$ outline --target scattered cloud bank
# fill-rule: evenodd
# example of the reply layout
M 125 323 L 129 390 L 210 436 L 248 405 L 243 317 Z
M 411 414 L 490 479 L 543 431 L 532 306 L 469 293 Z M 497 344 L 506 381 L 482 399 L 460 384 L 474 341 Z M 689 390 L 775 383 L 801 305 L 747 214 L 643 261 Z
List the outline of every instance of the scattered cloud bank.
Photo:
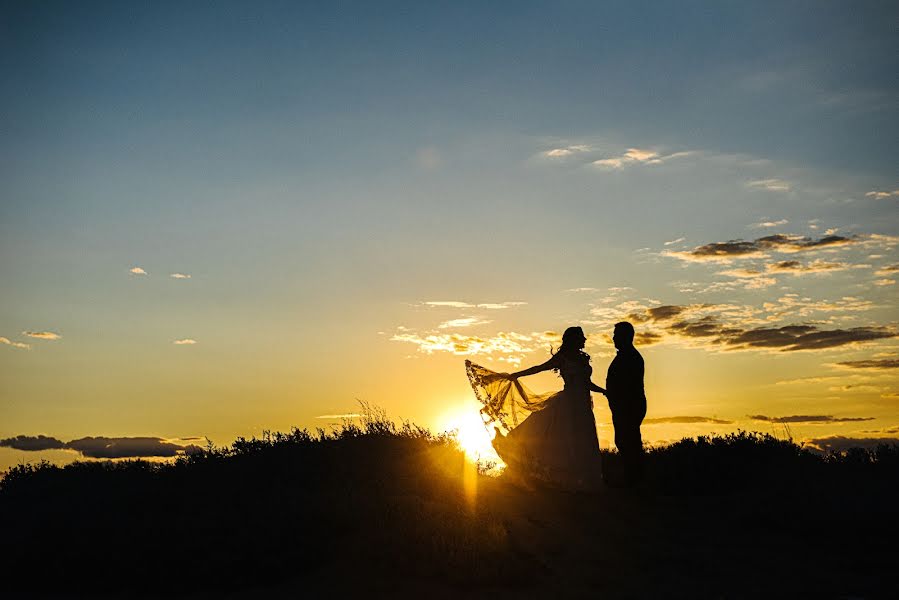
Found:
M 202 451 L 202 448 L 194 444 L 180 444 L 175 441 L 154 437 L 87 437 L 65 442 L 53 437 L 41 435 L 35 436 L 20 435 L 12 438 L 0 439 L 0 446 L 26 451 L 60 450 L 73 450 L 86 457 L 110 459 L 115 458 L 172 457 Z M 202 438 L 187 438 L 179 441 L 194 441 Z
M 134 267 L 129 270 L 129 272 L 135 275 L 148 275 L 148 274 L 143 268 L 139 267 Z
M 751 420 L 775 423 L 833 423 L 856 422 L 869 421 L 874 420 L 874 417 L 836 417 L 829 415 L 796 415 L 780 417 L 772 417 L 764 415 L 748 415 Z
M 410 343 L 417 346 L 419 352 L 430 354 L 445 352 L 460 356 L 475 355 L 496 356 L 499 360 L 519 365 L 524 355 L 540 349 L 546 349 L 547 345 L 560 343 L 561 334 L 554 332 L 548 332 L 525 334 L 514 332 L 501 332 L 495 335 L 486 337 L 453 333 L 418 333 L 409 331 L 404 328 L 390 338 L 391 341 Z
M 861 437 L 861 438 L 841 436 L 830 436 L 810 439 L 804 442 L 805 447 L 825 453 L 832 452 L 844 452 L 852 448 L 876 449 L 879 445 L 888 445 L 899 444 L 899 439 L 892 437 Z
M 29 350 L 31 347 L 29 344 L 21 342 L 13 341 L 8 338 L 0 336 L 0 344 L 7 345 L 14 348 L 23 349 Z
M 169 277 L 176 279 L 190 279 L 191 275 L 190 274 L 178 273 L 172 273 Z
M 696 424 L 700 423 L 715 424 L 732 424 L 733 421 L 707 417 L 695 416 L 673 416 L 671 417 L 665 417 L 644 419 L 643 423 L 651 425 L 654 424 Z
M 637 330 L 644 335 L 641 343 L 648 344 L 670 339 L 696 343 L 704 347 L 728 350 L 809 351 L 822 350 L 871 341 L 896 337 L 899 333 L 892 328 L 879 326 L 824 329 L 815 324 L 804 323 L 773 326 L 767 324 L 771 321 L 791 317 L 806 317 L 817 312 L 856 312 L 871 309 L 872 303 L 850 297 L 831 302 L 816 302 L 793 295 L 785 295 L 776 302 L 764 303 L 762 308 L 729 304 L 700 304 L 647 306 L 635 301 L 628 301 L 613 307 L 594 307 L 590 312 L 598 319 L 591 323 L 608 328 L 618 321 L 627 320 L 642 327 Z
M 46 331 L 23 331 L 22 334 L 29 337 L 37 339 L 46 340 L 59 340 L 62 336 L 54 332 Z
M 878 200 L 887 199 L 893 197 L 899 197 L 899 190 L 887 191 L 875 191 L 866 192 L 865 196 L 871 198 Z
M 197 344 L 197 341 L 193 339 L 189 338 L 183 338 L 185 339 L 180 339 L 173 341 L 173 344 L 178 345 L 192 345 Z

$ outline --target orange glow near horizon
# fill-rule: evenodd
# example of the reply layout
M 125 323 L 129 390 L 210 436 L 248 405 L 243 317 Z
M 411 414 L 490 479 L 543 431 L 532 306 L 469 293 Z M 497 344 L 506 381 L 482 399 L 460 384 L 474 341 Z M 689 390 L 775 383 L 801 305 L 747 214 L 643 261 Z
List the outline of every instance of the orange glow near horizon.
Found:
M 501 466 L 502 462 L 492 446 L 493 433 L 488 429 L 477 411 L 460 409 L 444 419 L 444 430 L 454 433 L 459 445 L 469 460 L 475 463 L 481 462 L 486 463 L 492 462 Z

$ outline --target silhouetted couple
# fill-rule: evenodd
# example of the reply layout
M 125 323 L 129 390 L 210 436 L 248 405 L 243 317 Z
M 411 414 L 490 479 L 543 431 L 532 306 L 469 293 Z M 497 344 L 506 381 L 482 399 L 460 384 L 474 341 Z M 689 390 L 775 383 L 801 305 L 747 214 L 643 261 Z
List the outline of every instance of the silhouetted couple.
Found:
M 494 372 L 466 361 L 467 372 L 476 396 L 484 404 L 481 413 L 497 430 L 492 444 L 512 475 L 527 483 L 535 480 L 572 489 L 594 489 L 600 485 L 603 476 L 590 391 L 607 394 L 615 429 L 615 438 L 624 472 L 622 484 L 633 485 L 639 480 L 642 464 L 642 442 L 639 428 L 646 411 L 646 401 L 643 388 L 643 358 L 633 345 L 634 329 L 630 323 L 621 322 L 615 325 L 613 340 L 618 353 L 609 367 L 605 389 L 593 384 L 590 357 L 584 350 L 586 338 L 581 327 L 570 327 L 564 332 L 561 346 L 546 363 L 510 374 Z M 535 394 L 521 384 L 518 378 L 553 369 L 564 381 L 563 391 L 547 394 Z

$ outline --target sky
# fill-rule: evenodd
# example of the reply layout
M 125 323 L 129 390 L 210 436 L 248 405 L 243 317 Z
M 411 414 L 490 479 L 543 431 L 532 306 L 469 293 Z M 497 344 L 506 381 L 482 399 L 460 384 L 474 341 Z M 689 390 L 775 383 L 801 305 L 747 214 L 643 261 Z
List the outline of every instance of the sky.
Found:
M 464 373 L 466 358 L 502 372 L 542 363 L 570 324 L 583 326 L 599 385 L 612 358 L 611 328 L 619 319 L 634 322 L 645 363 L 649 411 L 642 433 L 649 444 L 742 429 L 787 436 L 822 451 L 899 439 L 899 161 L 898 6 L 888 2 L 561 2 L 106 3 L 4 2 L 0 8 L 0 412 L 0 469 L 26 461 L 176 455 L 187 448 L 296 427 L 327 428 L 367 404 L 438 431 L 467 423 L 479 410 Z M 603 397 L 593 396 L 600 444 L 609 447 L 612 421 Z M 540 374 L 524 382 L 540 392 L 561 386 L 554 374 Z

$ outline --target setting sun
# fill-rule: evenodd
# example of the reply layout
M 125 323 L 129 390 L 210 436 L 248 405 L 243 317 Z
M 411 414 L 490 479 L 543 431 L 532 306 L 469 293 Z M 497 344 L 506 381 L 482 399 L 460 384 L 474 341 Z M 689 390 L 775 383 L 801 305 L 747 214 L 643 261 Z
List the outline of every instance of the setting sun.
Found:
M 445 420 L 445 431 L 454 432 L 460 448 L 464 451 L 467 457 L 474 461 L 496 462 L 501 465 L 501 460 L 493 448 L 491 443 L 494 433 L 487 428 L 476 410 L 460 410 Z

